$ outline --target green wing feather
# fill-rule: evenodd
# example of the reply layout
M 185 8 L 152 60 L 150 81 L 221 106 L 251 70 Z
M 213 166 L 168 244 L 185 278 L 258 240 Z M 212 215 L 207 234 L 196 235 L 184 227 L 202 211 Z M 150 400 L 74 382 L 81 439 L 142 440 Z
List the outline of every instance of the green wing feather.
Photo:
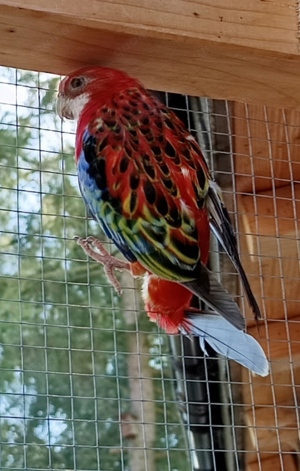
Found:
M 112 105 L 100 108 L 98 117 L 90 123 L 89 134 L 95 138 L 90 148 L 85 147 L 85 153 L 95 169 L 94 178 L 96 182 L 100 172 L 105 172 L 106 194 L 94 199 L 94 213 L 97 219 L 103 219 L 114 235 L 113 240 L 122 239 L 134 255 L 145 267 L 159 276 L 176 281 L 192 280 L 197 276 L 199 262 L 201 258 L 201 240 L 199 243 L 199 226 L 201 217 L 203 225 L 208 227 L 207 211 L 203 203 L 208 190 L 209 173 L 199 148 L 179 119 L 153 96 L 136 88 L 115 96 Z M 210 236 L 207 228 L 205 235 Z

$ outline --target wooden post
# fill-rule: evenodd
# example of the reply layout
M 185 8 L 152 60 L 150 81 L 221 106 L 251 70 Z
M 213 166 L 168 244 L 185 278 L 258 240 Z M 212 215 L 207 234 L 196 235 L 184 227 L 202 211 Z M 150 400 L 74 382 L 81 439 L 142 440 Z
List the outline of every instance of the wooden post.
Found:
M 298 0 L 287 0 L 283 2 L 250 0 L 242 3 L 235 0 L 196 1 L 180 0 L 153 0 L 151 4 L 137 1 L 79 0 L 50 1 L 42 0 L 0 0 L 0 64 L 8 66 L 64 74 L 82 66 L 91 65 L 102 65 L 124 69 L 141 80 L 148 88 L 185 93 L 192 95 L 237 100 L 274 106 L 300 109 L 300 89 L 299 82 L 300 70 L 298 16 Z

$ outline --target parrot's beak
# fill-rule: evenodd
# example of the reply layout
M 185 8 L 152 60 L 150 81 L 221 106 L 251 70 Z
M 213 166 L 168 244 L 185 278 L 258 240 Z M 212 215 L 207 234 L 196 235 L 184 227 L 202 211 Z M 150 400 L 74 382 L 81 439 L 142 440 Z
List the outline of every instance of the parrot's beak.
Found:
M 56 105 L 56 111 L 59 117 L 63 120 L 64 120 L 63 109 L 63 100 L 61 95 L 59 93 L 57 98 Z
M 57 99 L 56 110 L 57 108 L 57 113 L 62 120 L 64 120 L 64 118 L 72 120 L 74 119 L 73 113 L 71 111 L 68 105 L 68 100 L 63 95 L 59 93 Z

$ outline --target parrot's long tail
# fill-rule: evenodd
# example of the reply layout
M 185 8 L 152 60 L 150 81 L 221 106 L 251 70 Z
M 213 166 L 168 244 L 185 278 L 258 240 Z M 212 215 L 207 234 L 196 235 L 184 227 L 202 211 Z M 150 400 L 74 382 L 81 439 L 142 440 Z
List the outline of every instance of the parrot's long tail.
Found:
M 258 305 L 252 291 L 245 272 L 242 266 L 238 253 L 236 236 L 235 236 L 228 212 L 222 201 L 221 191 L 215 182 L 211 181 L 207 197 L 207 208 L 211 218 L 210 221 L 210 227 L 217 238 L 230 258 L 240 276 L 243 285 L 250 305 L 253 311 L 256 320 L 262 318 L 261 313 Z
M 245 328 L 245 321 L 238 306 L 226 289 L 221 285 L 211 271 L 207 269 L 205 265 L 201 263 L 200 268 L 200 273 L 197 279 L 180 283 L 202 300 L 214 311 L 223 317 L 237 329 L 242 330 Z
M 246 293 L 249 304 L 254 314 L 256 321 L 262 317 L 259 306 L 258 305 L 254 296 L 248 280 L 247 276 L 245 272 L 238 256 L 237 257 L 232 257 L 232 261 L 235 267 L 239 274 Z
M 189 335 L 194 335 L 199 337 L 200 346 L 204 353 L 207 354 L 205 347 L 205 341 L 218 353 L 226 357 L 239 363 L 258 375 L 265 376 L 269 374 L 269 364 L 265 354 L 259 343 L 251 336 L 240 330 L 238 330 L 221 317 L 219 316 L 203 312 L 196 315 L 193 313 L 186 312 L 186 318 L 183 327 L 181 327 L 181 333 Z

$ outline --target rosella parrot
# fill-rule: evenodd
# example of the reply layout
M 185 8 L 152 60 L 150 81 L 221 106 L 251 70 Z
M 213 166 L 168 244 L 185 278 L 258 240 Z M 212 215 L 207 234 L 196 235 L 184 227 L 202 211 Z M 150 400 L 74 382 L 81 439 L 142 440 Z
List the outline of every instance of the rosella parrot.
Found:
M 62 118 L 77 120 L 76 147 L 75 154 L 80 190 L 89 214 L 97 221 L 108 238 L 113 241 L 128 262 L 123 262 L 107 254 L 99 241 L 92 238 L 77 240 L 86 252 L 104 265 L 108 276 L 116 289 L 120 288 L 113 272 L 114 268 L 131 270 L 132 274 L 144 276 L 144 300 L 149 317 L 156 320 L 169 333 L 181 332 L 198 335 L 203 348 L 205 339 L 219 352 L 238 361 L 259 374 L 265 375 L 268 371 L 268 364 L 260 345 L 251 337 L 243 332 L 245 322 L 238 306 L 207 267 L 209 252 L 210 230 L 214 233 L 231 259 L 240 276 L 256 320 L 262 316 L 252 292 L 238 255 L 236 238 L 218 186 L 211 176 L 198 144 L 177 116 L 142 86 L 139 82 L 122 71 L 100 67 L 87 67 L 74 72 L 63 79 L 59 85 L 58 112 Z M 209 315 L 191 307 L 191 300 L 194 294 L 211 309 Z M 240 350 L 240 359 L 231 352 Z

